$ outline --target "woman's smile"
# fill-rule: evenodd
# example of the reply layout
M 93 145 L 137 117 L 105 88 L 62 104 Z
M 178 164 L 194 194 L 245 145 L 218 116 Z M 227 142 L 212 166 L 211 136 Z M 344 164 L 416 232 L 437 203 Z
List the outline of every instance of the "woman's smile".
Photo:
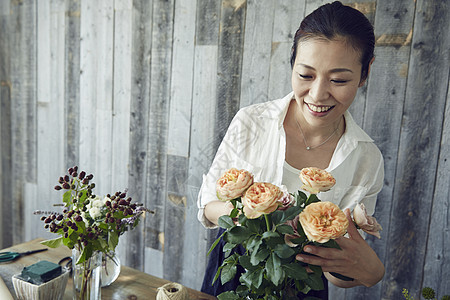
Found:
M 324 115 L 335 107 L 334 105 L 332 106 L 319 105 L 315 105 L 310 103 L 304 102 L 307 106 L 311 112 L 311 113 L 315 113 L 320 115 Z

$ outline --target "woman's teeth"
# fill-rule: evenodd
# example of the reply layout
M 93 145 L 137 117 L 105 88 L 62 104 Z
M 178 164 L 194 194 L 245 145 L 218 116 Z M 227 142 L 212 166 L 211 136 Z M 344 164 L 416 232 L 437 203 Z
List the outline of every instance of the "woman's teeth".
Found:
M 311 104 L 307 104 L 310 109 L 315 112 L 325 112 L 331 109 L 334 106 L 316 106 Z

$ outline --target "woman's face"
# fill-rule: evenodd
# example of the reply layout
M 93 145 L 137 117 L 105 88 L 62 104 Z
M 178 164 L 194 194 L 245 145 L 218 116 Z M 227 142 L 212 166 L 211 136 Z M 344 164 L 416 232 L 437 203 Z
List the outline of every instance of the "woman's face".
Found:
M 336 40 L 332 41 L 323 39 L 311 39 L 299 42 L 295 61 L 292 73 L 292 86 L 295 97 L 305 121 L 311 126 L 323 127 L 338 123 L 341 117 L 354 100 L 358 87 L 362 86 L 361 77 L 361 71 L 362 65 L 360 61 L 360 54 L 343 40 Z

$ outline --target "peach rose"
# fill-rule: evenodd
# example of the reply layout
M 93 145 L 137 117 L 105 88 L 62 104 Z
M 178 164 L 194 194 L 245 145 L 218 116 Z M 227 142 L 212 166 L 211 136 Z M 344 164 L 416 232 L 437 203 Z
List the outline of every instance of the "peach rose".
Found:
M 224 173 L 216 182 L 216 193 L 219 200 L 224 201 L 235 199 L 242 196 L 247 189 L 253 184 L 253 175 L 249 172 L 245 170 L 240 170 L 233 168 L 231 168 Z
M 320 192 L 325 192 L 331 189 L 335 184 L 335 179 L 331 174 L 324 170 L 318 168 L 312 167 L 307 168 L 303 168 L 300 173 L 300 178 L 304 185 L 301 188 L 311 193 L 312 194 L 316 194 Z
M 279 204 L 278 200 L 284 195 L 280 188 L 270 183 L 261 182 L 257 182 L 250 186 L 251 187 L 247 190 L 242 198 L 243 210 L 246 217 L 250 219 L 254 219 L 257 218 L 263 214 L 268 214 L 274 211 L 278 208 Z
M 324 243 L 331 239 L 334 239 L 344 235 L 346 233 L 349 223 L 347 218 L 343 211 L 338 206 L 331 202 L 315 202 L 305 207 L 305 209 L 300 213 L 299 218 L 300 222 L 305 233 L 309 240 L 321 243 Z
M 379 231 L 383 230 L 382 229 L 381 225 L 377 222 L 376 218 L 372 216 L 368 216 L 367 213 L 366 209 L 364 204 L 360 203 L 355 207 L 355 208 L 353 212 L 353 218 L 357 226 L 361 229 L 367 233 L 375 236 L 379 238 L 380 239 L 381 237 Z

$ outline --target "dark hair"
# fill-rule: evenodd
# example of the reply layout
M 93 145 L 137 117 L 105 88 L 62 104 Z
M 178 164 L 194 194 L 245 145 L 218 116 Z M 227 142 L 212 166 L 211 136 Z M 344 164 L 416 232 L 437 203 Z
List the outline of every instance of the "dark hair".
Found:
M 375 40 L 373 27 L 369 20 L 359 11 L 349 6 L 345 6 L 340 1 L 335 2 L 323 5 L 304 18 L 295 34 L 294 40 L 291 52 L 291 66 L 293 68 L 297 53 L 297 48 L 299 41 L 303 41 L 312 38 L 324 38 L 331 40 L 341 37 L 345 38 L 352 47 L 361 53 L 361 62 L 362 66 L 361 77 L 361 81 L 367 78 L 370 61 L 374 56 L 374 52 Z

